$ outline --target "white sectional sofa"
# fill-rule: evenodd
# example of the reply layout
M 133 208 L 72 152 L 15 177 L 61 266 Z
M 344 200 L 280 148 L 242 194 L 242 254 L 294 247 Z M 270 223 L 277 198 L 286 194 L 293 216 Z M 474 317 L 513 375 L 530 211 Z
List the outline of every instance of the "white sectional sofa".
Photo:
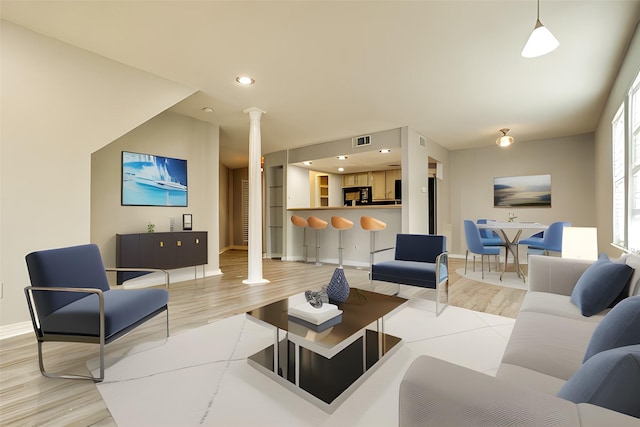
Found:
M 421 356 L 414 361 L 404 376 L 400 388 L 399 426 L 611 426 L 640 426 L 640 419 L 588 403 L 575 403 L 556 396 L 568 380 L 581 368 L 592 334 L 609 310 L 604 310 L 589 317 L 583 316 L 580 309 L 570 300 L 570 295 L 583 273 L 593 262 L 581 260 L 569 260 L 556 257 L 530 256 L 529 261 L 529 289 L 522 305 L 496 377 L 481 373 L 428 356 Z M 625 263 L 635 269 L 622 295 L 640 295 L 640 255 L 629 255 L 618 261 Z

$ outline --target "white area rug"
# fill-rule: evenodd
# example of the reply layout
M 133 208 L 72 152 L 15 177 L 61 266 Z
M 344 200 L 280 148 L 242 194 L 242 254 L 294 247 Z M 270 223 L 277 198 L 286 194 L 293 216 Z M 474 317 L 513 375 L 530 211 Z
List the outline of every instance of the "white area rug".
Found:
M 399 383 L 410 364 L 418 355 L 427 354 L 492 375 L 496 372 L 514 323 L 514 319 L 448 306 L 438 318 L 431 312 L 412 307 L 411 301 L 410 305 L 385 322 L 386 332 L 404 339 L 398 351 L 387 360 L 332 414 L 328 414 L 275 382 L 247 364 L 246 357 L 269 345 L 273 338 L 272 332 L 239 315 L 173 336 L 166 340 L 138 345 L 114 361 L 109 362 L 104 381 L 97 386 L 118 427 L 136 426 L 302 426 L 397 426 Z M 93 360 L 88 366 L 96 367 Z
M 528 285 L 522 280 L 524 279 L 518 277 L 515 271 L 509 271 L 505 272 L 501 282 L 500 277 L 502 271 L 494 271 L 492 265 L 492 271 L 490 272 L 486 270 L 486 266 L 485 264 L 484 279 L 482 276 L 479 264 L 476 268 L 476 272 L 472 271 L 472 266 L 470 263 L 467 270 L 467 274 L 464 274 L 464 268 L 456 269 L 456 273 L 463 277 L 476 281 L 492 285 L 524 290 L 528 290 Z

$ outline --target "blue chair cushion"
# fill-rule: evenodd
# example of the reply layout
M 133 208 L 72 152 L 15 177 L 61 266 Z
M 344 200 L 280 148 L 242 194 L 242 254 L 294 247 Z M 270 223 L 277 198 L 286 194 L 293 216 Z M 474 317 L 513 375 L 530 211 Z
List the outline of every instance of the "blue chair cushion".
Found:
M 517 244 L 524 245 L 528 245 L 529 247 L 536 248 L 543 248 L 543 238 L 541 237 L 533 237 L 533 236 L 526 239 L 520 240 Z
M 573 374 L 557 394 L 558 397 L 577 403 L 588 403 L 636 417 L 640 417 L 640 345 L 633 345 L 600 352 L 587 360 L 577 372 Z
M 640 296 L 635 296 L 624 299 L 619 303 L 608 313 L 605 316 L 595 329 L 588 345 L 584 358 L 585 363 L 590 358 L 596 354 L 610 349 L 624 346 L 640 344 Z
M 135 324 L 146 317 L 164 308 L 168 302 L 168 292 L 163 289 L 136 289 L 132 290 L 112 290 L 104 292 L 105 330 L 105 337 L 109 337 Z M 42 318 L 41 324 L 44 333 L 86 336 L 99 336 L 99 297 L 95 294 L 90 294 L 67 305 Z
M 481 237 L 481 241 L 483 246 L 503 246 L 506 244 L 498 237 Z
M 632 268 L 626 264 L 611 262 L 604 253 L 597 261 L 586 269 L 580 277 L 573 290 L 570 299 L 580 309 L 583 316 L 591 316 L 601 311 L 609 306 L 618 296 L 622 292 L 633 272 Z
M 389 260 L 372 265 L 372 280 L 376 280 L 402 284 L 411 285 L 435 289 L 437 284 L 436 281 L 436 264 L 423 262 L 413 261 Z

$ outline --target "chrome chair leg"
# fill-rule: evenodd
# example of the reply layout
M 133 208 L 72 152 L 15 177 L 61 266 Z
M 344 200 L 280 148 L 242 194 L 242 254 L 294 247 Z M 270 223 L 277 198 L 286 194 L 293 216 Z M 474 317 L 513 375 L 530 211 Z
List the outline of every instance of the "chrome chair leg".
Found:
M 464 272 L 466 276 L 467 273 L 467 261 L 469 252 L 467 249 L 465 256 L 465 268 Z

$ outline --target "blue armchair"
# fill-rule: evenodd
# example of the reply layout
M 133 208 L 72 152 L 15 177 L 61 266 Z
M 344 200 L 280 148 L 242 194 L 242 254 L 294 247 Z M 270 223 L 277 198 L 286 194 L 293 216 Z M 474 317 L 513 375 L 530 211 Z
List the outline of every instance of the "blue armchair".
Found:
M 446 250 L 446 236 L 414 234 L 396 234 L 395 259 L 372 264 L 372 280 L 436 289 L 436 315 L 440 314 L 448 304 L 448 254 Z
M 25 257 L 32 285 L 25 288 L 27 302 L 38 344 L 39 367 L 42 375 L 53 378 L 88 379 L 98 382 L 104 380 L 104 346 L 129 332 L 141 324 L 161 313 L 166 312 L 166 332 L 169 336 L 168 313 L 168 289 L 111 290 L 98 246 L 91 244 L 77 246 L 33 252 Z M 48 373 L 44 367 L 42 347 L 43 342 L 75 342 L 99 344 L 100 374 L 98 377 L 77 375 Z M 168 287 L 168 276 L 165 271 L 166 285 Z M 152 271 L 149 269 L 142 269 L 139 271 Z

